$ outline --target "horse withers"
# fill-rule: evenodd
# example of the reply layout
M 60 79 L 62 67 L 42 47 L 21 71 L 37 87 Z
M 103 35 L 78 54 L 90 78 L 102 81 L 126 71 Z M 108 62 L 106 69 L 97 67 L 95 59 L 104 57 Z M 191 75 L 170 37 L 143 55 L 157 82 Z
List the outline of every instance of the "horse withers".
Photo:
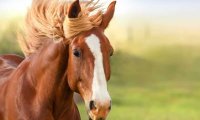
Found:
M 90 2 L 83 8 L 79 1 L 77 0 L 71 4 L 66 13 L 66 2 L 60 3 L 52 2 L 53 4 L 47 0 L 40 1 L 34 0 L 31 8 L 27 16 L 26 24 L 28 29 L 26 29 L 24 40 L 20 42 L 26 55 L 25 59 L 12 60 L 0 58 L 0 71 L 5 71 L 9 68 L 6 75 L 2 72 L 0 76 L 3 81 L 0 85 L 0 120 L 80 120 L 79 112 L 73 98 L 74 91 L 75 92 L 79 93 L 84 100 L 90 119 L 95 120 L 105 120 L 111 108 L 111 98 L 107 89 L 107 82 L 110 78 L 110 57 L 113 53 L 113 49 L 107 37 L 105 36 L 104 31 L 107 27 L 113 16 L 116 2 L 112 2 L 105 13 L 98 12 L 92 16 L 87 13 L 96 9 L 96 3 Z M 49 25 L 53 25 L 53 34 L 50 33 L 50 29 Z M 1 67 L 1 65 L 5 65 L 8 67 Z M 60 40 L 55 42 L 55 38 Z

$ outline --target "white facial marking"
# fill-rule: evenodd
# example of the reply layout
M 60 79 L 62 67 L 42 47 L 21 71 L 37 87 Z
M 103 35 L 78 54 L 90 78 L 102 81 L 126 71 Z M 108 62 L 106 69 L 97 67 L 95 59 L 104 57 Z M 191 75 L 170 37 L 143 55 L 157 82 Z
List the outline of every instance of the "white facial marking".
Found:
M 110 101 L 111 99 L 107 90 L 107 86 L 105 74 L 103 66 L 103 58 L 101 50 L 100 41 L 98 37 L 95 35 L 94 34 L 90 35 L 90 36 L 86 38 L 86 43 L 90 49 L 94 57 L 94 69 L 93 78 L 92 89 L 93 93 L 92 96 L 92 100 L 96 100 L 101 103 L 103 104 L 105 102 L 109 100 Z

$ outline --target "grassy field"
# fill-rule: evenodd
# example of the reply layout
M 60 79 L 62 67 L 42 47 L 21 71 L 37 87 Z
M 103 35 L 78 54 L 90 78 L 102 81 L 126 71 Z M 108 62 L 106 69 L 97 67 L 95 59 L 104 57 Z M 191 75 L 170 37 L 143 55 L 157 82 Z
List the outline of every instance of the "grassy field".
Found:
M 185 33 L 177 34 L 179 33 L 169 34 L 156 33 L 160 30 L 150 29 L 151 36 L 147 35 L 143 38 L 142 30 L 134 31 L 133 36 L 134 40 L 130 41 L 127 41 L 126 37 L 120 36 L 116 37 L 109 33 L 114 31 L 112 29 L 107 34 L 112 38 L 121 39 L 118 41 L 113 43 L 115 46 L 115 55 L 111 58 L 112 76 L 108 84 L 108 88 L 111 95 L 113 104 L 112 109 L 107 120 L 200 120 L 200 79 L 200 42 L 190 44 L 189 39 L 190 35 L 180 36 Z M 3 21 L 3 24 L 0 29 L 0 54 L 11 53 L 21 54 L 21 52 L 16 41 L 16 31 L 19 25 L 16 19 L 9 21 Z M 83 120 L 88 120 L 88 118 L 83 104 L 79 104 L 80 112 Z M 192 35 L 197 42 L 199 37 Z M 126 29 L 122 32 L 126 33 Z M 113 27 L 115 30 L 116 26 Z M 167 33 L 162 31 L 160 32 Z

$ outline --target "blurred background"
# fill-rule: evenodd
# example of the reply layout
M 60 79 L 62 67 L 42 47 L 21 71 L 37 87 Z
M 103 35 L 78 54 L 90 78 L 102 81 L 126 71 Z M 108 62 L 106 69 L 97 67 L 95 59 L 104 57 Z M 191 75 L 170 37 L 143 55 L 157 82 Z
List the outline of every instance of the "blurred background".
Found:
M 112 97 L 113 105 L 111 112 L 109 115 L 108 120 L 200 120 L 200 36 L 200 1 L 196 0 L 117 0 L 116 14 L 106 33 L 115 49 L 114 55 L 111 59 L 112 73 L 112 77 L 108 84 L 108 88 Z M 13 53 L 23 55 L 16 41 L 16 33 L 21 25 L 28 7 L 32 0 L 7 0 L 5 1 L 0 1 L 0 54 Z M 80 112 L 83 120 L 87 120 L 88 118 L 84 106 L 81 102 L 79 105 Z M 110 0 L 104 0 L 107 4 Z

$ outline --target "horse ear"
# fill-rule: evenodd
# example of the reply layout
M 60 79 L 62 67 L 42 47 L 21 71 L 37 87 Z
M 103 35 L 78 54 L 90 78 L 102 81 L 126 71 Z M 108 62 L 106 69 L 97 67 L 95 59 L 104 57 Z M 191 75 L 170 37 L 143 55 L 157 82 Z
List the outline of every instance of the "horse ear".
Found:
M 113 17 L 115 10 L 116 1 L 114 1 L 111 3 L 110 4 L 107 9 L 107 11 L 103 14 L 103 18 L 102 22 L 100 26 L 101 27 L 104 29 L 106 29 L 108 26 L 110 22 Z
M 80 0 L 75 0 L 77 1 L 74 1 L 71 5 L 68 10 L 68 17 L 71 18 L 77 18 L 79 14 L 81 11 L 81 7 L 79 1 Z

